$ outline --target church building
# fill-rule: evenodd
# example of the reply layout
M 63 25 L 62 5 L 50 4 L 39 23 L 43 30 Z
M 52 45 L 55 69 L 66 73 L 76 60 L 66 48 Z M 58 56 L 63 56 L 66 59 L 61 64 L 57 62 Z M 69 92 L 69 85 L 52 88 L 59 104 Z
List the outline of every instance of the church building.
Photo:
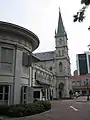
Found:
M 40 62 L 36 63 L 39 65 L 43 68 L 47 70 L 48 70 L 52 71 L 55 75 L 56 79 L 56 98 L 69 97 L 69 92 L 72 88 L 71 75 L 70 63 L 70 59 L 68 53 L 68 45 L 67 40 L 68 42 L 67 34 L 64 27 L 62 18 L 60 10 L 59 9 L 59 13 L 58 26 L 56 31 L 55 29 L 55 51 L 50 51 L 46 52 L 36 53 L 34 54 L 36 58 L 37 57 L 39 60 L 40 58 Z

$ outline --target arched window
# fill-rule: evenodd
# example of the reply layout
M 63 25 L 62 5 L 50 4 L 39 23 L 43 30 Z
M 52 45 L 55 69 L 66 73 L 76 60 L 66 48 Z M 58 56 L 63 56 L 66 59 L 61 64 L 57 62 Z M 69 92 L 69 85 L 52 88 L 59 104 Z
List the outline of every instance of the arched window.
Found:
M 61 50 L 59 50 L 59 56 L 61 56 L 62 52 L 61 54 Z
M 63 65 L 61 61 L 59 64 L 59 71 L 62 72 L 63 70 Z
M 64 50 L 62 50 L 62 56 L 64 56 Z

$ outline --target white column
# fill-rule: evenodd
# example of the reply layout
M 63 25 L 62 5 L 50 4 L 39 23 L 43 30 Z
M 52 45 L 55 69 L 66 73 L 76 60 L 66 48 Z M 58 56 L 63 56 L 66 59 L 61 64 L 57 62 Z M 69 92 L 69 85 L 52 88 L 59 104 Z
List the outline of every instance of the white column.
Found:
M 16 59 L 15 63 L 16 61 L 15 68 L 15 74 L 14 87 L 14 104 L 19 104 L 20 102 L 20 95 L 21 87 L 20 89 L 21 75 L 22 61 L 22 51 L 19 49 L 17 49 L 16 52 Z
M 56 90 L 54 86 L 53 89 L 53 98 L 56 98 Z
M 33 86 L 32 85 L 33 75 L 32 76 L 33 70 L 32 72 L 32 67 L 30 67 L 30 71 L 29 82 L 29 87 Z
M 46 97 L 45 97 L 47 101 L 47 88 L 45 91 L 46 95 Z
M 40 89 L 40 100 L 42 100 L 42 91 Z

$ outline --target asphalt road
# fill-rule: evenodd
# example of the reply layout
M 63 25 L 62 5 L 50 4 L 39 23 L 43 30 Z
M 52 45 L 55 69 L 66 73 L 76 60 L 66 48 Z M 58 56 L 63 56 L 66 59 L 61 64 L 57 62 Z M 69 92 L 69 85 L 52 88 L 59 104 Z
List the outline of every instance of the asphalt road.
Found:
M 78 98 L 80 99 L 70 100 L 64 100 L 54 101 L 50 102 L 52 103 L 52 108 L 51 110 L 44 113 L 39 114 L 23 118 L 23 119 L 22 118 L 20 119 L 21 118 L 15 119 L 12 120 L 16 120 L 90 120 L 90 102 L 86 102 L 85 99 L 87 98 Z
M 81 98 L 82 99 L 78 98 L 80 99 L 75 100 L 77 99 L 73 100 L 69 100 L 55 101 L 52 102 L 52 110 L 43 114 L 38 115 L 34 116 L 31 116 L 31 118 L 27 120 L 90 120 L 90 102 L 87 102 Z

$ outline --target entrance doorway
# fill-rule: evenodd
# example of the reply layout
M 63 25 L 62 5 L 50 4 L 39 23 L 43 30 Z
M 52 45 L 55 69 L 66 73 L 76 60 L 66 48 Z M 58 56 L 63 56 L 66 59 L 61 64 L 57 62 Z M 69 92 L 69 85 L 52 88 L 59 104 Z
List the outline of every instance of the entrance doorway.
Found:
M 64 89 L 64 84 L 62 83 L 60 83 L 59 88 L 59 98 L 60 100 L 63 96 L 63 93 L 62 93 Z

